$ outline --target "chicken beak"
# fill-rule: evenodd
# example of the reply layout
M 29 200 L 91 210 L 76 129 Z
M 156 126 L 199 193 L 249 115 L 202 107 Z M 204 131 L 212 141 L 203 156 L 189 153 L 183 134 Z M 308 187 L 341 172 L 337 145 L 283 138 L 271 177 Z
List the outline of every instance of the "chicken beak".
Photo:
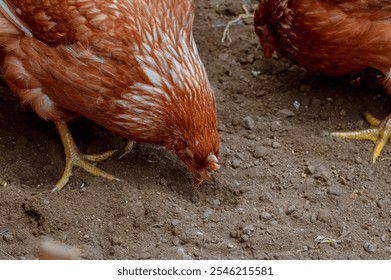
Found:
M 208 166 L 211 170 L 216 171 L 220 168 L 220 164 L 219 166 L 217 157 L 213 154 L 212 154 L 210 155 L 209 155 L 207 159 L 208 165 Z
M 217 171 L 220 167 L 219 163 L 218 165 L 218 160 L 216 156 L 212 154 L 208 156 L 207 161 L 207 167 L 200 171 L 199 171 L 195 174 L 193 174 L 194 184 L 199 185 L 205 180 L 209 179 L 210 177 L 208 170 L 209 169 L 211 169 L 213 171 Z

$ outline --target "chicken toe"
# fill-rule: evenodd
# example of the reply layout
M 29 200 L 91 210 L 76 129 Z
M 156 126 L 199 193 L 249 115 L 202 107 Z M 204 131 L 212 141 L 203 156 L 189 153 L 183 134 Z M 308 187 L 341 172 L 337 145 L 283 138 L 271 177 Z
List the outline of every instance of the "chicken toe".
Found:
M 134 143 L 134 141 L 128 140 L 126 146 L 124 148 L 122 153 L 121 154 L 118 158 L 121 159 L 123 158 L 132 151 Z
M 55 122 L 57 129 L 59 133 L 64 146 L 65 153 L 66 157 L 66 163 L 65 168 L 63 174 L 61 178 L 57 183 L 55 187 L 52 192 L 60 190 L 66 185 L 69 179 L 72 174 L 72 170 L 73 166 L 77 166 L 94 175 L 99 176 L 105 178 L 109 180 L 117 179 L 112 175 L 96 167 L 89 162 L 98 162 L 106 159 L 112 156 L 116 151 L 114 150 L 105 152 L 105 153 L 94 155 L 84 155 L 80 154 L 71 134 L 70 130 L 65 122 Z
M 387 116 L 384 120 L 380 120 L 376 118 L 369 114 L 366 114 L 365 117 L 367 121 L 371 126 L 369 129 L 359 131 L 343 132 L 333 132 L 331 135 L 336 137 L 348 139 L 371 140 L 375 145 L 373 152 L 372 161 L 374 162 L 376 161 L 388 140 L 391 136 L 391 114 Z

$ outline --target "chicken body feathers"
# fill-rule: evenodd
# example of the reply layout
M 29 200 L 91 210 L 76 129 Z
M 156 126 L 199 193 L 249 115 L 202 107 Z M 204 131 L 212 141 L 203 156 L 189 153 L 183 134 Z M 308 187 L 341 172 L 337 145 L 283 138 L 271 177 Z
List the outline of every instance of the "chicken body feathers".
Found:
M 19 96 L 22 102 L 29 104 L 43 118 L 54 121 L 67 121 L 78 116 L 84 116 L 126 138 L 135 141 L 155 143 L 176 151 L 179 157 L 188 165 L 189 169 L 204 168 L 208 165 L 207 158 L 212 154 L 217 156 L 219 148 L 219 139 L 217 131 L 216 108 L 214 96 L 192 34 L 194 14 L 192 0 L 173 0 L 155 1 L 151 0 L 85 1 L 68 0 L 64 1 L 34 1 L 30 0 L 12 1 L 8 0 L 11 9 L 33 35 L 29 37 L 8 20 L 0 17 L 0 44 L 4 46 L 2 54 L 3 58 L 2 64 L 4 76 L 12 91 Z

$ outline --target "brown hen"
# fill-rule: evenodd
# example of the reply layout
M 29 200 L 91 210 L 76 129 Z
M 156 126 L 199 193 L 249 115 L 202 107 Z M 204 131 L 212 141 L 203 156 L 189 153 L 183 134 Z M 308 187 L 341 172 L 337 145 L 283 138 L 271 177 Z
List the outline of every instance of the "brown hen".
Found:
M 391 95 L 391 1 L 381 0 L 263 0 L 258 6 L 254 16 L 255 30 L 259 37 L 265 56 L 269 59 L 274 53 L 289 59 L 296 64 L 310 71 L 323 75 L 341 75 L 355 73 L 369 67 L 377 69 L 384 74 L 384 83 L 386 91 Z M 391 114 L 381 121 L 368 114 L 366 118 L 372 127 L 366 130 L 354 132 L 334 133 L 332 134 L 342 138 L 361 139 L 366 139 L 374 142 L 373 163 L 379 155 L 391 135 Z
M 109 157 L 113 152 L 95 156 L 85 156 L 80 154 L 73 140 L 66 123 L 76 117 L 83 116 L 129 140 L 159 144 L 175 152 L 188 168 L 197 184 L 209 178 L 208 169 L 217 170 L 219 166 L 217 160 L 219 149 L 215 99 L 192 34 L 194 11 L 193 3 L 189 0 L 58 0 L 44 1 L 24 0 L 0 1 L 0 23 L 1 67 L 5 79 L 13 93 L 17 95 L 23 103 L 30 105 L 39 116 L 56 124 L 65 148 L 67 162 L 63 176 L 54 189 L 61 189 L 67 182 L 71 173 L 72 166 L 77 165 L 94 174 L 110 179 L 115 178 L 94 166 L 87 160 L 96 161 Z

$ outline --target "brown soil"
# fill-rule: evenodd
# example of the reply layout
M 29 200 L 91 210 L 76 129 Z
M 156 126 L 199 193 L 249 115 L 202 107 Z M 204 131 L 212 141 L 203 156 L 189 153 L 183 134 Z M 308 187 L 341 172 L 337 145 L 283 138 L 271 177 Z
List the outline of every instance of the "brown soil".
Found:
M 37 259 L 39 241 L 45 236 L 79 248 L 85 259 L 389 259 L 391 255 L 390 161 L 371 162 L 372 143 L 368 141 L 351 141 L 335 139 L 328 135 L 333 131 L 364 129 L 368 126 L 359 115 L 367 110 L 381 118 L 389 113 L 390 99 L 383 91 L 376 74 L 370 71 L 357 77 L 323 78 L 306 72 L 283 59 L 264 60 L 250 18 L 230 27 L 232 43 L 228 48 L 220 43 L 225 24 L 242 13 L 240 0 L 198 0 L 196 13 L 195 36 L 218 100 L 218 112 L 221 141 L 221 170 L 213 175 L 213 179 L 199 187 L 194 186 L 187 171 L 173 154 L 156 146 L 139 143 L 128 156 L 122 159 L 115 157 L 97 164 L 103 169 L 123 179 L 119 182 L 110 182 L 76 169 L 68 185 L 61 192 L 51 193 L 53 186 L 61 175 L 64 164 L 63 148 L 53 124 L 46 122 L 27 109 L 3 86 L 0 98 L 0 259 Z M 77 120 L 70 125 L 77 143 L 82 152 L 91 153 L 124 146 L 122 140 L 87 120 Z M 387 145 L 381 157 L 390 156 L 391 149 Z

